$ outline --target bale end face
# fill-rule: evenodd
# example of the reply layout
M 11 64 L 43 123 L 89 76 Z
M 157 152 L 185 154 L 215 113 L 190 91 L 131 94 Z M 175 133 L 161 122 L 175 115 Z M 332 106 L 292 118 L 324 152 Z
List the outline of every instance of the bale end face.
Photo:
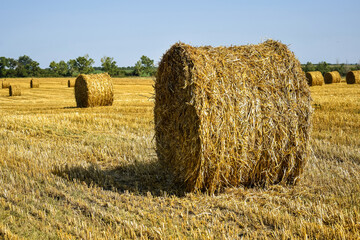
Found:
M 111 106 L 113 102 L 113 83 L 111 78 L 107 73 L 100 74 L 88 74 L 90 75 L 80 74 L 75 81 L 75 95 L 77 106 L 81 108 L 87 107 L 104 106 Z
M 286 46 L 276 41 L 268 41 L 262 44 L 236 47 L 194 47 L 180 43 L 173 45 L 164 55 L 159 65 L 155 85 L 155 105 L 154 109 L 156 149 L 159 160 L 174 176 L 186 191 L 204 191 L 211 193 L 230 186 L 262 186 L 279 183 L 296 183 L 309 156 L 309 143 L 311 123 L 311 100 L 309 88 L 299 62 Z

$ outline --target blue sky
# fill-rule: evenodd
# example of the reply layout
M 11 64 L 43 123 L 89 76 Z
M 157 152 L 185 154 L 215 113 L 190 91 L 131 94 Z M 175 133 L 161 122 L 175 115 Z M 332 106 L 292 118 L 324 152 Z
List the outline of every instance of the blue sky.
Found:
M 269 38 L 279 40 L 288 45 L 302 63 L 326 61 L 332 63 L 360 63 L 360 0 L 327 1 L 307 0 L 303 1 L 257 0 L 228 0 L 216 1 L 212 0 L 152 1 L 139 0 L 135 1 L 107 0 L 96 1 L 90 0 L 64 0 L 60 1 L 44 0 L 0 0 L 0 56 L 16 58 L 26 54 L 39 63 L 41 67 L 48 67 L 51 61 L 69 60 L 87 54 L 95 60 L 95 66 L 100 66 L 100 59 L 104 56 L 113 57 L 119 66 L 133 66 L 143 54 L 153 59 L 158 63 L 161 57 L 172 44 L 179 41 L 197 46 L 204 45 L 220 46 L 256 44 Z

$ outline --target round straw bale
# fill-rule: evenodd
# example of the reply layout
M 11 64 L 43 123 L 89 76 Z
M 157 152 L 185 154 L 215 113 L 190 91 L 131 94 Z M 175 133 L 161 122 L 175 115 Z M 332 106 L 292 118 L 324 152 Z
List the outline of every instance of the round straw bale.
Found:
M 283 183 L 293 184 L 297 181 L 309 156 L 309 143 L 311 123 L 311 98 L 305 75 L 300 63 L 286 45 L 276 41 L 269 40 L 258 45 L 223 47 L 194 47 L 181 43 L 174 44 L 163 56 L 159 66 L 155 83 L 155 105 L 154 110 L 156 150 L 159 161 L 173 174 L 175 181 L 179 183 L 188 191 L 205 191 L 211 193 L 219 191 L 228 186 L 266 186 L 270 184 Z
M 356 70 L 358 71 L 352 71 L 348 72 L 346 76 L 346 80 L 347 84 L 360 84 L 360 70 Z
M 325 73 L 324 78 L 325 84 L 338 83 L 342 82 L 341 81 L 341 77 L 338 71 L 331 71 L 333 72 L 329 72 Z
M 324 78 L 321 72 L 319 71 L 311 71 L 313 72 L 308 72 L 307 71 L 306 76 L 309 86 L 322 86 L 324 83 Z
M 30 82 L 30 88 L 39 88 L 39 81 L 35 79 L 31 79 Z
M 100 74 L 88 74 L 90 75 L 81 74 L 76 78 L 75 85 L 75 96 L 77 104 L 77 107 L 86 107 L 103 106 L 107 106 L 112 105 L 113 101 L 113 83 L 111 77 L 106 73 L 102 73 Z
M 21 96 L 21 89 L 19 85 L 10 85 L 9 88 L 9 96 Z
M 68 80 L 68 85 L 69 89 L 70 87 L 74 87 L 75 85 L 75 80 Z
M 10 86 L 10 82 L 8 82 L 5 78 L 2 82 L 2 88 L 9 88 Z

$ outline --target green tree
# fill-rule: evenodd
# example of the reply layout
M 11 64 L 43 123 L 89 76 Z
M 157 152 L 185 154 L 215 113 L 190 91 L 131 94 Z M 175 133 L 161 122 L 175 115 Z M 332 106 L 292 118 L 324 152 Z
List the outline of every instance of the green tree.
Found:
M 7 68 L 6 72 L 6 76 L 9 77 L 15 77 L 16 75 L 16 70 L 15 70 L 17 65 L 17 61 L 15 59 L 11 58 L 7 58 L 6 67 Z
M 55 77 L 57 75 L 57 71 L 58 65 L 55 61 L 52 61 L 49 65 L 50 70 Z
M 84 73 L 86 74 L 91 72 L 95 70 L 94 69 L 92 66 L 94 64 L 94 60 L 88 56 L 88 54 L 79 57 L 75 59 L 70 59 L 67 63 L 67 65 L 68 75 L 75 76 L 76 76 L 79 74 Z
M 94 60 L 92 58 L 91 59 L 87 53 L 86 55 L 85 55 L 81 57 L 76 58 L 76 62 L 75 67 L 76 65 L 76 71 L 77 69 L 79 73 L 89 73 L 95 70 L 93 69 L 92 65 L 94 64 Z
M 70 76 L 77 76 L 79 74 L 76 64 L 76 60 L 72 59 L 70 59 L 67 63 L 68 71 Z
M 6 77 L 7 71 L 7 62 L 8 62 L 6 57 L 0 57 L 0 77 Z
M 323 61 L 319 63 L 318 64 L 316 68 L 316 70 L 321 72 L 323 75 L 327 72 L 330 72 L 330 67 L 328 63 L 324 61 Z
M 338 68 L 337 70 L 341 76 L 345 76 L 347 73 L 347 68 L 346 70 L 345 66 L 343 62 Z
M 28 75 L 27 67 L 31 62 L 31 58 L 25 55 L 20 57 L 19 57 L 17 61 L 16 71 L 16 75 L 20 77 L 27 77 Z
M 135 75 L 140 76 L 152 76 L 155 72 L 154 60 L 152 60 L 146 56 L 143 55 L 139 61 L 135 63 Z
M 303 70 L 304 72 L 315 71 L 315 67 L 311 62 L 307 62 L 303 68 Z
M 64 61 L 63 60 L 58 63 L 57 63 L 54 61 L 51 62 L 49 66 L 50 70 L 54 76 L 68 76 L 69 74 L 68 64 Z
M 17 76 L 21 77 L 34 76 L 39 76 L 41 71 L 41 68 L 39 67 L 39 63 L 33 60 L 28 56 L 24 55 L 24 56 L 19 57 L 17 61 L 16 72 Z
M 104 56 L 101 60 L 102 70 L 109 73 L 110 76 L 113 76 L 118 75 L 119 71 L 118 66 L 117 68 L 116 62 L 113 58 Z
M 29 67 L 28 71 L 29 75 L 34 76 L 40 76 L 41 74 L 41 69 L 38 62 L 34 61 L 32 61 Z
M 61 60 L 58 64 L 58 66 L 57 73 L 61 76 L 68 76 L 68 73 L 69 71 L 67 63 L 65 61 Z
M 15 59 L 11 58 L 7 58 L 7 65 L 9 69 L 15 70 L 15 69 L 17 65 L 17 61 Z

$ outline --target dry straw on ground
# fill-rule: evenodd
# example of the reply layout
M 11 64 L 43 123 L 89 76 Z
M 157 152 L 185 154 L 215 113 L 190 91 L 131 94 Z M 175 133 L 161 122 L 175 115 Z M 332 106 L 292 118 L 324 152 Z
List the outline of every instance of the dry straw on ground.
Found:
M 325 73 L 324 78 L 325 84 L 338 83 L 342 82 L 341 81 L 341 77 L 339 72 L 337 71 L 331 71 L 333 72 L 329 72 Z
M 67 84 L 69 88 L 72 87 L 76 86 L 75 85 L 75 80 L 68 80 Z
M 156 149 L 159 161 L 172 172 L 175 178 L 188 191 L 206 191 L 210 193 L 219 191 L 228 186 L 263 186 L 279 183 L 296 183 L 309 156 L 309 143 L 311 123 L 311 96 L 304 73 L 299 62 L 287 46 L 279 42 L 269 40 L 261 44 L 255 45 L 224 47 L 194 47 L 181 43 L 174 44 L 164 55 L 160 63 L 155 84 L 155 105 L 154 109 Z
M 5 78 L 2 82 L 2 88 L 9 88 L 10 86 L 10 82 L 8 82 Z
M 39 88 L 39 84 L 40 86 L 39 81 L 40 80 L 33 79 L 31 79 L 30 82 L 30 88 Z
M 78 107 L 86 107 L 103 106 L 107 106 L 112 105 L 113 101 L 113 83 L 111 78 L 106 72 L 101 74 L 90 74 L 88 75 L 82 74 L 77 77 L 75 84 L 75 96 Z
M 21 89 L 19 85 L 10 85 L 9 88 L 9 96 L 21 96 Z
M 360 70 L 356 71 L 352 71 L 348 72 L 346 76 L 346 80 L 347 84 L 360 84 Z
M 321 72 L 319 71 L 311 71 L 313 72 L 308 72 L 307 71 L 306 76 L 309 86 L 322 86 L 324 83 L 324 78 Z

